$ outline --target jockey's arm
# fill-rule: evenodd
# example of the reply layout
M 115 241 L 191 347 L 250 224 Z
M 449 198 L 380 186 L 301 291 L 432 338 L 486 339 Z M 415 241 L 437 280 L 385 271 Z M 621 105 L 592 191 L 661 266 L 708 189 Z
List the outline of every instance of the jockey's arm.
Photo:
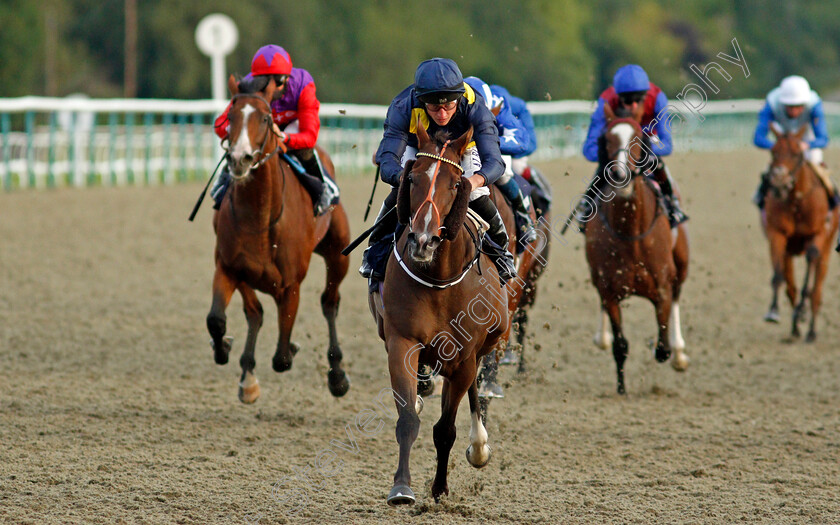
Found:
M 818 102 L 813 108 L 811 112 L 811 123 L 815 138 L 809 143 L 810 149 L 820 149 L 826 147 L 829 139 L 825 117 L 822 102 Z
M 655 127 L 651 130 L 647 130 L 652 139 L 656 136 L 656 140 L 651 140 L 651 147 L 654 153 L 659 157 L 669 156 L 672 153 L 673 145 L 670 126 L 670 121 L 667 114 L 668 99 L 666 95 L 660 91 L 656 99 L 654 110 L 656 117 L 656 122 Z
M 760 112 L 758 118 L 758 123 L 755 130 L 754 137 L 754 143 L 758 148 L 767 149 L 772 149 L 773 143 L 767 136 L 770 131 L 770 126 L 774 119 L 773 112 L 769 104 L 765 103 L 764 107 Z
M 231 102 L 220 116 L 215 120 L 214 125 L 214 132 L 218 135 L 220 139 L 224 139 L 228 137 L 229 129 L 229 120 L 228 115 L 232 102 Z
M 598 162 L 599 158 L 598 153 L 598 139 L 603 133 L 606 127 L 606 118 L 604 114 L 603 108 L 605 101 L 601 98 L 599 98 L 595 109 L 592 115 L 586 139 L 583 146 L 583 154 L 585 158 L 591 162 Z
M 375 161 L 380 166 L 380 176 L 383 182 L 395 187 L 399 185 L 403 169 L 401 163 L 402 158 L 408 143 L 409 118 L 410 109 L 406 112 L 405 101 L 394 100 L 388 109 L 384 126 L 384 134 L 377 151 Z
M 481 163 L 481 169 L 476 174 L 482 175 L 486 180 L 486 186 L 491 185 L 504 174 L 505 166 L 500 152 L 498 131 L 494 116 L 486 106 L 477 103 L 470 106 L 470 120 L 474 130 L 473 139 L 476 145 Z
M 320 104 L 316 96 L 315 82 L 311 82 L 302 90 L 298 102 L 297 112 L 298 114 L 298 132 L 287 136 L 286 145 L 292 150 L 310 149 L 314 147 L 317 141 L 320 128 L 320 123 L 319 114 Z

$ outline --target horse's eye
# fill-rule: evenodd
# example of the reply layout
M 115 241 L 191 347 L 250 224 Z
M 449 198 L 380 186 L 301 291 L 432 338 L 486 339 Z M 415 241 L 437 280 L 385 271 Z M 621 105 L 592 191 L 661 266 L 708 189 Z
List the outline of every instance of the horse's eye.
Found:
M 459 180 L 458 182 L 456 182 L 453 188 L 453 189 L 457 190 L 460 187 L 461 183 Z

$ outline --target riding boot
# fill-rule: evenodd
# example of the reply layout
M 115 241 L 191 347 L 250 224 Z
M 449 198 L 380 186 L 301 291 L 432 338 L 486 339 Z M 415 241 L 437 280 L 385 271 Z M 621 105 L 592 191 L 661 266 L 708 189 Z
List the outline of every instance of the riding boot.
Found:
M 370 261 L 369 258 L 372 252 L 379 253 L 383 251 L 381 245 L 387 242 L 391 235 L 395 232 L 397 225 L 397 214 L 392 212 L 388 218 L 379 222 L 386 213 L 393 208 L 396 202 L 398 189 L 393 187 L 391 193 L 386 197 L 374 222 L 379 223 L 370 234 L 369 241 L 369 246 L 364 252 L 362 258 L 362 262 L 359 272 L 363 277 L 376 281 L 384 281 L 384 264 L 376 264 L 380 261 Z
M 326 212 L 333 205 L 337 204 L 339 200 L 339 189 L 330 176 L 325 173 L 321 164 L 315 148 L 310 149 L 297 151 L 297 155 L 307 173 L 317 179 L 321 186 L 319 191 L 313 195 L 314 210 L 315 216 L 319 216 Z
M 469 207 L 479 214 L 482 219 L 489 224 L 488 236 L 492 242 L 484 244 L 482 248 L 493 260 L 503 284 L 517 275 L 513 256 L 507 248 L 509 239 L 504 223 L 495 205 L 489 196 L 482 196 L 469 203 Z
M 220 171 L 219 176 L 214 183 L 210 191 L 210 195 L 214 200 L 213 210 L 219 210 L 225 194 L 229 186 L 231 179 L 229 169 L 227 164 L 225 164 Z
M 511 204 L 514 210 L 516 216 L 517 234 L 517 242 L 519 246 L 525 246 L 536 240 L 536 232 L 533 221 L 529 213 L 530 203 L 530 199 L 524 195 L 514 177 L 511 176 L 509 180 L 503 184 L 497 181 L 496 185 Z
M 688 216 L 682 210 L 678 198 L 674 192 L 671 178 L 667 168 L 660 158 L 658 167 L 654 172 L 654 180 L 658 183 L 663 195 L 668 210 L 670 226 L 673 228 L 682 223 L 688 221 Z
M 765 197 L 770 185 L 769 178 L 769 170 L 761 173 L 760 183 L 752 199 L 752 201 L 759 209 L 763 209 L 765 204 Z

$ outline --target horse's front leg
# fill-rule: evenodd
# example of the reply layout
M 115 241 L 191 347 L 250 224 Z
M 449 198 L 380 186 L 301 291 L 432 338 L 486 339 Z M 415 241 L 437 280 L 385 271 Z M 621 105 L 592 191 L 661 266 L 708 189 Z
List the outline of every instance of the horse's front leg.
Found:
M 255 362 L 255 351 L 257 336 L 263 321 L 263 310 L 254 290 L 250 287 L 240 282 L 238 289 L 243 299 L 243 305 L 248 327 L 248 331 L 245 346 L 240 359 L 242 374 L 240 378 L 238 395 L 241 402 L 248 404 L 255 402 L 260 394 L 259 382 L 254 374 Z
M 628 354 L 629 348 L 628 343 L 622 332 L 621 323 L 621 314 L 619 301 L 614 299 L 612 300 L 602 300 L 602 308 L 606 313 L 609 318 L 613 335 L 612 347 L 614 359 L 616 364 L 617 380 L 617 393 L 625 396 L 626 392 L 624 370 L 624 365 Z
M 818 247 L 812 244 L 806 250 L 806 269 L 804 278 L 802 283 L 801 296 L 799 302 L 795 305 L 792 318 L 792 329 L 791 333 L 792 337 L 797 338 L 800 336 L 799 323 L 804 319 L 806 302 L 810 296 L 813 288 L 810 283 L 812 273 L 816 278 L 818 264 L 820 259 L 820 253 Z
M 278 372 L 283 372 L 291 368 L 294 355 L 298 352 L 299 348 L 294 344 L 290 342 L 292 329 L 296 318 L 299 302 L 300 283 L 295 282 L 289 286 L 275 298 L 277 304 L 280 333 L 276 351 L 273 357 L 272 364 L 274 370 Z
M 415 496 L 411 488 L 411 478 L 409 465 L 410 451 L 419 431 L 420 421 L 416 410 L 417 384 L 417 372 L 419 364 L 419 352 L 413 351 L 410 341 L 392 335 L 386 342 L 386 347 L 388 354 L 389 373 L 399 416 L 396 425 L 396 438 L 399 445 L 399 454 L 398 467 L 394 477 L 394 482 L 387 500 L 388 504 L 392 506 L 415 503 Z
M 341 265 L 337 260 L 327 260 L 327 280 L 326 287 L 321 296 L 321 302 L 322 312 L 328 323 L 329 335 L 329 346 L 327 355 L 329 364 L 328 379 L 328 386 L 333 396 L 340 397 L 346 394 L 350 386 L 350 382 L 342 366 L 343 355 L 339 344 L 336 326 L 340 297 L 338 287 L 347 272 L 348 264 L 345 257 L 341 256 L 344 260 Z
M 671 286 L 661 288 L 658 299 L 654 304 L 658 328 L 658 339 L 655 351 L 655 357 L 658 362 L 662 363 L 666 361 L 671 357 L 670 334 L 669 326 L 672 313 L 672 307 L 673 303 Z
M 435 477 L 432 486 L 432 494 L 437 502 L 443 494 L 449 495 L 447 480 L 449 456 L 456 437 L 455 421 L 459 405 L 464 395 L 476 381 L 476 369 L 477 365 L 474 358 L 465 360 L 461 365 L 444 383 L 441 402 L 441 416 L 433 429 L 434 441 L 437 452 L 437 465 Z M 479 465 L 474 466 L 483 466 L 489 458 L 489 452 L 485 459 L 482 454 L 484 447 L 476 449 L 474 456 Z M 481 424 L 478 411 L 472 410 L 473 423 Z M 486 444 L 486 430 L 483 437 Z M 476 445 L 480 440 L 476 436 Z M 468 448 L 468 460 L 470 456 Z
M 780 286 L 785 280 L 785 252 L 786 238 L 779 232 L 768 228 L 766 234 L 769 242 L 771 262 L 773 273 L 771 284 L 772 290 L 772 299 L 771 304 L 763 319 L 767 322 L 778 323 L 780 319 L 778 307 L 778 294 Z
M 214 351 L 214 358 L 216 363 L 222 365 L 227 363 L 233 337 L 225 337 L 226 329 L 226 316 L 225 311 L 236 288 L 236 284 L 232 278 L 222 270 L 217 262 L 212 285 L 213 291 L 213 297 L 210 311 L 207 316 L 206 322 L 211 338 L 211 345 Z

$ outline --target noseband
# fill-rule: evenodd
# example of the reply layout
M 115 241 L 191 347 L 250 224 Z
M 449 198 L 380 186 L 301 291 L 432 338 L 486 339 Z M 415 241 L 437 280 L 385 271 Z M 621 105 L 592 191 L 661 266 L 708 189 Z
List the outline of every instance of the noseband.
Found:
M 412 227 L 414 220 L 427 201 L 430 204 L 440 224 L 441 218 L 439 210 L 432 198 L 432 194 L 435 186 L 437 176 L 440 170 L 441 164 L 445 162 L 459 169 L 463 175 L 465 169 L 457 163 L 449 159 L 442 157 L 451 140 L 447 140 L 444 144 L 439 155 L 423 152 L 418 152 L 416 156 L 428 157 L 437 160 L 428 193 L 425 199 L 418 208 L 416 213 L 410 220 L 409 226 Z M 438 229 L 438 235 L 444 227 L 442 225 Z

